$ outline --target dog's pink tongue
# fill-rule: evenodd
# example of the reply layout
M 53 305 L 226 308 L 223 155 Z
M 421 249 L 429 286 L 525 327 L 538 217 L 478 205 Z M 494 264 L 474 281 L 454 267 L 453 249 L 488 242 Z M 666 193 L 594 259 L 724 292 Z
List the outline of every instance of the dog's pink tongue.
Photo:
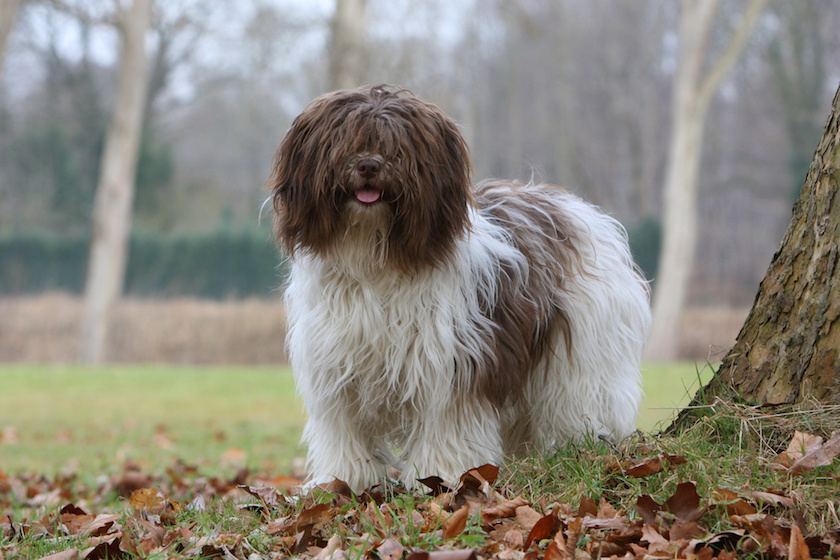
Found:
M 380 191 L 374 189 L 366 188 L 356 190 L 355 195 L 360 202 L 368 204 L 378 201 L 381 195 Z

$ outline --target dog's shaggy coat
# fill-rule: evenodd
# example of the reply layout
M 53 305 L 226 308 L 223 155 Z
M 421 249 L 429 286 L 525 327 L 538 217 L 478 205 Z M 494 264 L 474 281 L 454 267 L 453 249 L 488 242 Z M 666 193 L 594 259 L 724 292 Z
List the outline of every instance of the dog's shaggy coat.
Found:
M 621 437 L 632 431 L 640 399 L 639 361 L 650 320 L 647 284 L 634 266 L 623 229 L 615 220 L 557 186 L 493 180 L 472 186 L 469 151 L 455 124 L 438 109 L 403 90 L 382 86 L 325 94 L 308 105 L 281 142 L 270 181 L 279 242 L 291 258 L 291 277 L 285 293 L 289 325 L 287 345 L 298 386 L 310 415 L 305 429 L 311 485 L 339 478 L 358 491 L 384 479 L 389 466 L 397 465 L 407 486 L 416 486 L 416 479 L 436 474 L 451 482 L 471 467 L 500 462 L 505 454 L 530 446 L 545 449 L 585 434 Z

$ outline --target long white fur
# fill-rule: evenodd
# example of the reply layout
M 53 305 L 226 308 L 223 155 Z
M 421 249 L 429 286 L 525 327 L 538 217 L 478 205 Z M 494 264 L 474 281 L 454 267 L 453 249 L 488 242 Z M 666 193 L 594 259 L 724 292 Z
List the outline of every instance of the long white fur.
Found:
M 458 242 L 453 259 L 410 276 L 382 264 L 382 247 L 369 240 L 387 238 L 371 230 L 383 221 L 360 214 L 339 246 L 326 257 L 299 252 L 293 261 L 290 281 L 285 294 L 289 324 L 287 345 L 297 384 L 310 415 L 303 436 L 309 447 L 310 486 L 341 478 L 356 492 L 383 480 L 391 464 L 400 467 L 405 485 L 416 487 L 416 479 L 436 474 L 453 483 L 467 469 L 487 463 L 499 464 L 504 455 L 530 445 L 546 449 L 585 434 L 623 437 L 632 431 L 641 397 L 639 363 L 650 320 L 647 285 L 635 270 L 623 229 L 617 222 L 582 200 L 557 188 L 553 201 L 572 221 L 580 234 L 579 250 L 583 271 L 566 277 L 565 290 L 553 294 L 570 316 L 573 346 L 569 354 L 559 333 L 525 388 L 525 398 L 498 412 L 467 393 L 464 383 L 489 350 L 482 334 L 493 329 L 479 302 L 497 302 L 498 281 L 522 285 L 527 275 L 537 273 L 513 244 L 506 225 L 495 223 L 476 209 L 470 211 L 470 229 Z M 532 219 L 522 212 L 520 225 Z M 508 275 L 499 274 L 503 263 Z

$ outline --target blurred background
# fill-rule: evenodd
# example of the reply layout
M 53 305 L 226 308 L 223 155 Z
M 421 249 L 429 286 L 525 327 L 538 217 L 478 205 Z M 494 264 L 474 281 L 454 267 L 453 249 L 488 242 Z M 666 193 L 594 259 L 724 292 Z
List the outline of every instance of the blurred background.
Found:
M 337 87 L 384 83 L 400 84 L 439 106 L 458 123 L 471 146 L 476 178 L 503 177 L 555 182 L 598 205 L 626 225 L 637 261 L 656 287 L 668 208 L 664 191 L 694 193 L 676 215 L 696 224 L 696 238 L 682 252 L 689 262 L 685 298 L 676 304 L 679 322 L 670 359 L 712 360 L 731 345 L 789 220 L 840 78 L 840 7 L 835 0 L 213 0 L 0 0 L 0 362 L 72 362 L 80 360 L 90 251 L 97 230 L 94 208 L 97 190 L 105 192 L 106 147 L 118 134 L 117 117 L 128 92 L 142 91 L 134 154 L 122 157 L 131 171 L 121 187 L 129 193 L 127 254 L 115 304 L 108 309 L 106 360 L 120 362 L 231 363 L 283 363 L 284 323 L 280 292 L 285 269 L 271 237 L 271 210 L 263 207 L 274 150 L 293 118 L 313 97 Z M 126 73 L 133 21 L 139 20 L 145 67 Z M 696 130 L 693 156 L 674 146 L 679 134 Z M 670 175 L 696 177 L 696 183 L 666 187 Z M 696 173 L 682 166 L 695 156 Z M 149 9 L 146 24 L 136 14 Z

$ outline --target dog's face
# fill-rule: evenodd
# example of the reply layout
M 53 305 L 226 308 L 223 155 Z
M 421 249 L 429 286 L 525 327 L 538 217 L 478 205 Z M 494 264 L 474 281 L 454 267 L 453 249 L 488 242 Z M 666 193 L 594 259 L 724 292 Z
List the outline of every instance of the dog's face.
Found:
M 349 241 L 365 250 L 373 250 L 383 264 L 406 271 L 439 264 L 452 252 L 455 242 L 466 228 L 471 197 L 471 169 L 468 148 L 456 125 L 437 108 L 418 99 L 406 91 L 383 86 L 329 93 L 312 101 L 296 119 L 279 146 L 269 184 L 277 216 L 276 229 L 278 240 L 290 255 L 302 250 L 327 258 Z

